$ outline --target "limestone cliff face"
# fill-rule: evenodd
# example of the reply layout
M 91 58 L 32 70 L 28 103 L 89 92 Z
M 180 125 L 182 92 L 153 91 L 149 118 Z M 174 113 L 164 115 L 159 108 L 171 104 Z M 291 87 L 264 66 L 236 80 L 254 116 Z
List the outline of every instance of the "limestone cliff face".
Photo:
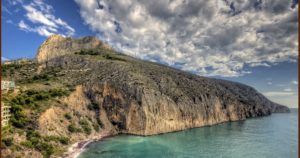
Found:
M 63 98 L 62 101 L 63 106 L 59 107 L 52 107 L 43 112 L 38 121 L 39 127 L 38 131 L 42 135 L 49 136 L 53 135 L 68 136 L 71 142 L 76 142 L 86 140 L 87 138 L 92 139 L 97 138 L 97 136 L 105 132 L 111 133 L 109 135 L 117 134 L 116 130 L 107 119 L 107 115 L 99 113 L 99 111 L 89 109 L 88 107 L 91 103 L 91 101 L 87 95 L 84 87 L 79 85 L 76 88 L 74 92 L 70 94 L 70 96 Z M 79 121 L 85 119 L 90 126 L 98 125 L 98 118 L 103 126 L 104 127 L 99 127 L 99 131 L 97 128 L 91 128 L 90 134 L 83 133 L 79 132 L 70 133 L 68 129 L 69 125 L 73 124 L 78 127 L 80 126 Z M 67 113 L 70 117 L 68 120 L 64 119 Z
M 97 118 L 102 122 L 103 128 L 116 133 L 124 133 L 142 135 L 150 135 L 181 130 L 232 121 L 242 120 L 252 117 L 267 116 L 274 112 L 289 112 L 288 108 L 270 101 L 261 94 L 251 87 L 238 83 L 227 81 L 202 77 L 188 73 L 165 66 L 153 63 L 139 60 L 120 54 L 108 52 L 107 54 L 100 53 L 97 55 L 78 55 L 74 54 L 74 50 L 77 50 L 97 47 L 102 44 L 89 38 L 88 42 L 81 45 L 78 41 L 57 36 L 52 36 L 40 47 L 37 58 L 40 63 L 47 61 L 49 66 L 44 69 L 55 68 L 59 68 L 58 76 L 57 80 L 67 80 L 69 83 L 80 87 L 64 102 L 70 106 L 65 107 L 64 112 L 59 112 L 63 109 L 50 109 L 40 118 L 41 130 L 42 133 L 48 134 L 50 126 L 43 126 L 43 124 L 47 124 L 47 120 L 55 120 L 54 113 L 59 115 L 69 111 L 76 111 L 82 115 L 92 118 L 89 121 L 94 122 Z M 90 103 L 97 105 L 98 111 L 93 112 L 86 110 L 86 106 Z M 54 128 L 64 124 L 56 120 L 51 126 Z M 61 134 L 65 134 L 66 128 L 59 131 L 55 131 Z M 62 52 L 68 56 L 57 53 Z M 99 49 L 107 49 L 107 47 Z
M 111 49 L 110 47 L 99 40 L 97 38 L 88 36 L 89 37 L 85 37 L 78 39 L 66 38 L 60 35 L 52 35 L 39 47 L 38 52 L 36 58 L 38 62 L 44 62 L 56 57 L 72 53 L 80 50 L 87 49 Z

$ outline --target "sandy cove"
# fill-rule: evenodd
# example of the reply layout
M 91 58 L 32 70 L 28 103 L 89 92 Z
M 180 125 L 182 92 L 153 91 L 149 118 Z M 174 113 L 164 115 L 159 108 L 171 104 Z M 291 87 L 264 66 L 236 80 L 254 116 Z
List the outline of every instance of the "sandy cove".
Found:
M 104 132 L 98 135 L 94 136 L 91 138 L 78 142 L 75 143 L 69 147 L 67 152 L 61 157 L 65 158 L 76 158 L 84 151 L 86 146 L 91 143 L 97 141 L 98 141 L 106 137 L 112 136 L 110 132 Z

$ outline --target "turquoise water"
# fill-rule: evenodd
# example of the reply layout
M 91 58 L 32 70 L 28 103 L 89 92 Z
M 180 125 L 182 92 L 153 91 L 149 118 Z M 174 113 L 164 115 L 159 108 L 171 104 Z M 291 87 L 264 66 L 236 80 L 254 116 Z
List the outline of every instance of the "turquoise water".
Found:
M 107 138 L 101 141 L 90 144 L 86 150 L 78 158 L 296 158 L 298 150 L 297 151 L 298 141 L 297 135 L 298 131 L 298 114 L 294 110 L 292 113 L 286 114 L 272 114 L 272 116 L 259 118 L 249 119 L 245 121 L 226 123 L 214 126 L 199 128 L 178 132 L 146 137 L 122 135 L 117 137 Z

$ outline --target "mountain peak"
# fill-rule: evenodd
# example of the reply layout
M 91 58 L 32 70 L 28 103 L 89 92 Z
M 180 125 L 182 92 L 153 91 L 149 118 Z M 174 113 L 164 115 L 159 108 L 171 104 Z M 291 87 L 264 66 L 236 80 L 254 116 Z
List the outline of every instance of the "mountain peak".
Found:
M 64 37 L 61 35 L 56 34 L 49 36 L 49 37 L 39 48 L 37 52 L 36 58 L 39 63 L 45 62 L 56 57 L 69 54 L 72 54 L 78 51 L 82 50 L 93 49 L 97 49 L 101 48 L 102 49 L 111 50 L 112 48 L 108 45 L 104 43 L 97 38 L 92 36 L 87 36 L 75 39 L 75 38 L 68 37 Z

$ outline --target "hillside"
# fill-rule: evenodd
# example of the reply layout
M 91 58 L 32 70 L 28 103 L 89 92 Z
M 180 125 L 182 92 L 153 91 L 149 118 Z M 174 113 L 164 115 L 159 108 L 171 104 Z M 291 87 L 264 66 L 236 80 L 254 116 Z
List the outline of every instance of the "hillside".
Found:
M 11 126 L 4 131 L 3 152 L 4 157 L 47 157 L 58 155 L 62 155 L 71 144 L 79 141 L 96 137 L 100 134 L 105 132 L 111 135 L 123 133 L 147 136 L 157 134 L 216 124 L 229 121 L 245 120 L 247 118 L 265 116 L 275 112 L 289 112 L 288 108 L 270 101 L 253 88 L 243 84 L 228 81 L 202 77 L 162 65 L 133 58 L 117 52 L 94 37 L 87 37 L 79 39 L 65 38 L 55 34 L 45 41 L 38 50 L 36 60 L 29 63 L 5 65 L 2 68 L 2 74 L 4 79 L 14 78 L 16 83 L 21 89 L 16 93 L 12 92 L 2 95 L 2 101 L 12 106 L 12 113 Z

